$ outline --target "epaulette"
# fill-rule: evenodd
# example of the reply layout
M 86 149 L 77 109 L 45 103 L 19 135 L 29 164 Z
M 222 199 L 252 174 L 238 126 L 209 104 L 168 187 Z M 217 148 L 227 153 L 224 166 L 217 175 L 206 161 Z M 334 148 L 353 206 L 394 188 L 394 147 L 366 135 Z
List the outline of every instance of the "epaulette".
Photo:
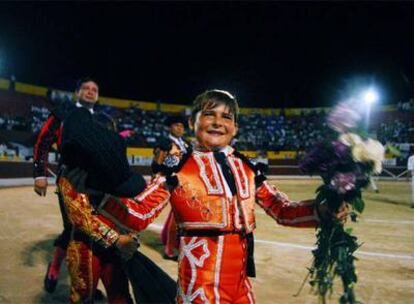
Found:
M 248 166 L 255 172 L 255 182 L 256 188 L 259 188 L 263 183 L 263 182 L 267 180 L 266 176 L 260 171 L 258 167 L 251 162 L 246 156 L 239 152 L 235 150 L 232 154 L 239 158 Z
M 234 155 L 239 158 L 247 165 L 257 174 L 258 172 L 258 170 L 256 166 L 244 155 L 236 150 L 234 150 L 233 155 Z
M 173 173 L 179 172 L 183 166 L 188 160 L 190 157 L 192 153 L 192 151 L 191 146 L 183 156 L 178 164 L 178 165 L 172 167 L 168 167 L 165 165 L 161 165 L 160 164 L 161 168 L 160 172 L 164 175 L 166 176 L 166 183 L 168 187 L 170 192 L 171 192 L 177 187 L 179 183 L 178 179 L 176 175 L 173 175 Z
M 192 152 L 191 146 L 187 151 L 188 152 L 184 153 L 182 157 L 178 163 L 170 165 L 166 164 L 165 163 L 157 166 L 158 172 L 161 172 L 163 175 L 168 176 L 173 174 L 174 173 L 179 172 L 184 165 L 190 157 Z

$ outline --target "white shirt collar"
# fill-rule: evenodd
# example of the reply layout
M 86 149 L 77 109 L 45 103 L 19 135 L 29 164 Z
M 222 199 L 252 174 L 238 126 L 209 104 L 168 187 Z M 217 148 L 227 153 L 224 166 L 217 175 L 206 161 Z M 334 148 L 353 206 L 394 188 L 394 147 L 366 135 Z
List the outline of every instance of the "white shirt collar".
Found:
M 83 107 L 89 110 L 91 114 L 94 114 L 94 112 L 93 108 L 87 108 L 82 105 L 78 100 L 75 105 L 77 106 L 75 107 Z

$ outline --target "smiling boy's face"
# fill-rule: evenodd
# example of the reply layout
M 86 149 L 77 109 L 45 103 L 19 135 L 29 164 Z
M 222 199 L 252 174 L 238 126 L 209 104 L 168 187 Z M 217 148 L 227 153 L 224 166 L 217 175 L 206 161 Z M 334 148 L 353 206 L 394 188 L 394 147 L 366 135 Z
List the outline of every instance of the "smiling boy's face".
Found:
M 208 150 L 216 151 L 229 145 L 234 136 L 237 134 L 238 127 L 233 113 L 229 112 L 229 107 L 224 104 L 219 103 L 216 107 L 199 111 L 196 115 L 195 122 L 193 122 L 196 138 L 201 145 Z

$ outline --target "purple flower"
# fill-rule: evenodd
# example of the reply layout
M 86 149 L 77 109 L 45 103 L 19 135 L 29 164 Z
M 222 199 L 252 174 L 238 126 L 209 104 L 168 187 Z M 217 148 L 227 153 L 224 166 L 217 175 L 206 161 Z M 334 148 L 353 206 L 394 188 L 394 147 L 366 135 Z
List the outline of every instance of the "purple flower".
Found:
M 336 155 L 340 160 L 349 156 L 351 151 L 349 147 L 343 143 L 339 141 L 333 141 L 332 144 L 333 147 Z
M 338 132 L 343 133 L 351 129 L 356 127 L 358 122 L 362 118 L 359 112 L 355 110 L 355 105 L 354 107 L 352 101 L 345 101 L 347 102 L 342 102 L 337 105 L 329 114 L 327 119 L 329 127 Z
M 355 185 L 356 179 L 355 174 L 351 172 L 345 173 L 337 172 L 332 178 L 330 183 L 330 187 L 340 194 L 345 194 L 345 193 L 355 189 Z
M 310 150 L 300 162 L 299 166 L 303 173 L 312 174 L 317 173 L 326 172 L 336 167 L 339 162 L 338 158 L 331 143 L 320 143 Z

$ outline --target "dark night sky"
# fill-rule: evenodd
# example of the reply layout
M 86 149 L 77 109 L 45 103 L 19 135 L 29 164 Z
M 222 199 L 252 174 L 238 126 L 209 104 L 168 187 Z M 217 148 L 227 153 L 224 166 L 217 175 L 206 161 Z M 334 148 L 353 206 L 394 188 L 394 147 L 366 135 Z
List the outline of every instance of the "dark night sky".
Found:
M 0 3 L 0 76 L 16 75 L 18 81 L 73 90 L 74 81 L 80 76 L 92 75 L 100 82 L 101 95 L 125 98 L 187 104 L 200 92 L 209 88 L 226 89 L 237 95 L 242 106 L 280 107 L 285 106 L 321 106 L 333 104 L 357 78 L 363 82 L 372 81 L 382 89 L 383 102 L 388 103 L 414 96 L 414 3 L 356 2 L 349 3 L 333 2 L 314 3 L 308 2 L 220 2 L 182 2 L 42 3 L 11 3 Z

